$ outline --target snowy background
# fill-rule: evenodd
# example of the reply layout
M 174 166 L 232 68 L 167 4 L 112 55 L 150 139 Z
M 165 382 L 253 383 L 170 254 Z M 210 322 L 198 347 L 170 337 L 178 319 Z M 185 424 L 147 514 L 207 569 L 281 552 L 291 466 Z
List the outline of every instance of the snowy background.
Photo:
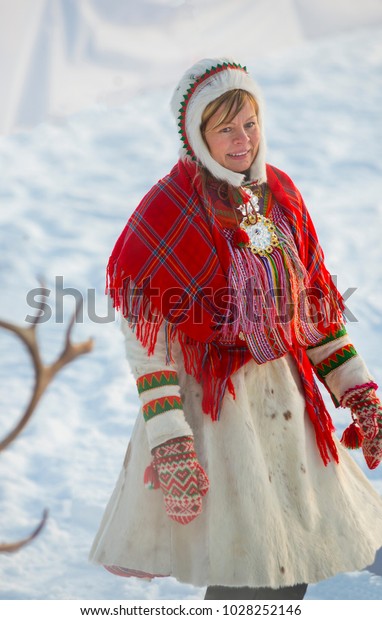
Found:
M 73 337 L 78 341 L 94 337 L 94 351 L 65 368 L 50 386 L 25 432 L 0 457 L 0 540 L 12 541 L 28 534 L 47 506 L 50 518 L 38 539 L 15 555 L 0 555 L 0 599 L 201 599 L 205 591 L 167 579 L 149 583 L 116 577 L 87 561 L 89 549 L 117 477 L 139 405 L 135 385 L 124 358 L 123 343 L 117 320 L 104 297 L 104 267 L 116 238 L 142 195 L 176 162 L 178 147 L 175 125 L 169 111 L 169 98 L 180 73 L 199 56 L 234 53 L 240 62 L 246 63 L 262 87 L 267 104 L 266 127 L 270 162 L 284 169 L 296 182 L 310 207 L 331 272 L 337 276 L 340 292 L 356 289 L 347 302 L 353 317 L 347 328 L 378 382 L 381 378 L 382 231 L 382 26 L 377 2 L 364 0 L 361 27 L 354 28 L 355 1 L 348 3 L 347 21 L 338 19 L 333 1 L 332 19 L 320 20 L 317 11 L 328 3 L 309 3 L 311 13 L 304 12 L 307 3 L 277 0 L 275 4 L 300 11 L 285 13 L 270 37 L 263 32 L 274 18 L 270 6 L 266 15 L 264 2 L 252 2 L 263 19 L 253 25 L 270 44 L 269 54 L 259 50 L 259 42 L 251 43 L 251 27 L 245 17 L 249 2 L 221 3 L 218 25 L 226 24 L 203 48 L 200 31 L 191 52 L 191 40 L 183 47 L 179 34 L 204 21 L 194 2 L 155 0 L 143 2 L 130 20 L 131 32 L 144 34 L 144 42 L 125 37 L 126 50 L 137 53 L 113 70 L 114 54 L 99 66 L 127 87 L 96 98 L 89 86 L 88 99 L 72 97 L 65 114 L 49 102 L 49 93 L 58 98 L 55 83 L 45 80 L 46 94 L 43 98 L 36 73 L 33 90 L 27 82 L 38 65 L 38 37 L 52 33 L 44 20 L 52 8 L 67 7 L 67 32 L 79 32 L 80 19 L 69 21 L 73 2 L 38 2 L 41 9 L 29 67 L 24 66 L 24 91 L 19 85 L 12 105 L 2 98 L 2 106 L 8 105 L 7 123 L 0 138 L 0 317 L 21 323 L 34 312 L 26 298 L 42 278 L 50 293 L 47 301 L 53 316 L 38 328 L 43 361 L 50 363 L 61 349 L 66 326 L 74 307 L 74 294 L 85 299 L 84 316 L 75 326 Z M 34 383 L 31 367 L 22 345 L 10 334 L 0 330 L 0 429 L 2 437 L 16 422 Z M 342 575 L 309 587 L 306 599 L 382 599 L 382 577 L 366 571 Z M 360 454 L 353 455 L 377 490 L 382 493 L 382 468 L 369 473 Z M 234 46 L 226 25 L 232 22 L 232 6 L 237 7 L 238 26 L 246 27 Z M 86 72 L 86 51 L 91 51 L 93 73 L 96 46 L 86 40 L 78 66 Z M 349 422 L 348 413 L 331 409 L 339 434 Z M 211 0 L 204 4 L 210 28 L 217 3 Z M 149 80 L 143 80 L 140 69 L 151 68 Z M 133 3 L 112 3 L 115 18 L 119 6 Z M 165 47 L 163 27 L 170 36 Z M 87 0 L 77 6 L 89 7 Z M 154 71 L 161 63 L 162 73 Z

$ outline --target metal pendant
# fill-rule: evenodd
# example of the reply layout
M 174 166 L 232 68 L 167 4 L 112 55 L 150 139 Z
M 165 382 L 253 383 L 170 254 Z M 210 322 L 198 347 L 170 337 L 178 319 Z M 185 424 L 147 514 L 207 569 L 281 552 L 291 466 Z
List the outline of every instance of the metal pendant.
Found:
M 275 232 L 275 226 L 269 219 L 259 214 L 251 214 L 244 218 L 241 223 L 240 226 L 247 234 L 250 240 L 250 248 L 253 253 L 262 256 L 269 254 L 279 245 L 279 240 Z

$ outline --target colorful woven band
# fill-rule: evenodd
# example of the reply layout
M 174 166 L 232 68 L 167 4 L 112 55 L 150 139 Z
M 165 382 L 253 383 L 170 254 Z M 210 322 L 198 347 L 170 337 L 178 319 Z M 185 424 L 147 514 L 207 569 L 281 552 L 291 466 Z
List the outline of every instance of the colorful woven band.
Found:
M 335 333 L 330 334 L 323 339 L 318 344 L 307 347 L 308 350 L 316 348 L 324 345 L 332 341 L 339 339 L 339 338 L 345 336 L 347 333 L 346 328 L 347 327 L 343 326 L 342 327 L 338 329 Z
M 334 352 L 334 353 L 326 358 L 315 367 L 318 375 L 323 379 L 328 376 L 331 372 L 357 355 L 357 352 L 352 344 L 347 344 Z
M 186 111 L 190 100 L 196 89 L 206 80 L 222 71 L 230 69 L 239 70 L 247 73 L 247 69 L 239 64 L 224 62 L 226 63 L 218 64 L 208 69 L 192 83 L 191 83 L 184 96 L 179 111 L 178 121 L 179 133 L 185 148 L 188 155 L 194 157 L 193 151 L 188 139 L 186 131 Z
M 137 385 L 138 393 L 141 394 L 146 391 L 157 388 L 169 386 L 178 385 L 178 379 L 176 371 L 172 370 L 163 370 L 155 372 L 149 373 L 142 376 L 137 379 Z
M 152 400 L 145 404 L 142 409 L 143 411 L 144 420 L 147 421 L 151 419 L 157 415 L 173 410 L 183 410 L 181 398 L 178 396 L 166 396 L 164 397 Z

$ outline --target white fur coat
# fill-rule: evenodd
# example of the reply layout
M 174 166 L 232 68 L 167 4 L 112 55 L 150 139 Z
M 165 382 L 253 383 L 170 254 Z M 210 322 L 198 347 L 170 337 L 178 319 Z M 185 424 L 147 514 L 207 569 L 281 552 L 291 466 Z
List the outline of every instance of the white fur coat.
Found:
M 313 583 L 341 572 L 360 569 L 372 563 L 377 549 L 382 546 L 382 500 L 347 451 L 338 444 L 340 463 L 324 466 L 317 448 L 314 431 L 305 411 L 299 376 L 289 355 L 261 366 L 251 361 L 232 376 L 237 399 L 226 393 L 220 420 L 215 422 L 201 411 L 201 389 L 194 379 L 185 373 L 180 348 L 175 347 L 174 356 L 184 410 L 175 424 L 175 436 L 193 431 L 198 457 L 210 478 L 210 490 L 203 500 L 203 513 L 186 526 L 168 519 L 164 509 L 162 491 L 146 489 L 143 484 L 143 473 L 151 458 L 150 448 L 171 430 L 171 418 L 163 419 L 164 427 L 157 431 L 148 427 L 139 411 L 119 478 L 104 514 L 90 554 L 92 562 L 143 571 L 156 575 L 171 575 L 180 581 L 195 585 L 256 586 L 281 587 L 303 582 Z M 124 321 L 127 355 L 135 377 L 165 366 L 164 337 L 160 338 L 154 356 L 148 356 Z

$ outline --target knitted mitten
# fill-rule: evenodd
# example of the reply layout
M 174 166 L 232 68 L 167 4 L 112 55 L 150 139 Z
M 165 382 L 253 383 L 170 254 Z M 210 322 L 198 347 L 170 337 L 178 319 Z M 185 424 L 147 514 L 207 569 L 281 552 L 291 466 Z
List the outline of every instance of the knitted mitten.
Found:
M 379 430 L 377 436 L 372 440 L 364 440 L 362 446 L 363 453 L 368 467 L 371 469 L 375 469 L 379 465 L 382 460 L 382 417 L 381 413 L 377 416 L 378 422 L 378 426 Z
M 202 497 L 207 493 L 209 486 L 209 480 L 203 468 L 198 462 L 194 447 L 194 441 L 192 436 L 186 436 L 172 439 L 158 446 L 152 450 L 153 458 L 152 464 L 145 471 L 145 484 L 151 488 L 156 488 L 160 486 L 163 492 L 166 512 L 170 518 L 182 524 L 187 524 L 199 515 L 202 510 Z M 153 469 L 155 473 L 153 478 Z
M 352 388 L 346 391 L 340 402 L 341 406 L 350 408 L 353 419 L 353 424 L 345 431 L 341 440 L 347 447 L 362 447 L 366 462 L 369 468 L 373 469 L 377 467 L 382 459 L 382 405 L 375 391 L 376 383 L 369 383 Z M 358 441 L 353 440 L 358 432 Z

